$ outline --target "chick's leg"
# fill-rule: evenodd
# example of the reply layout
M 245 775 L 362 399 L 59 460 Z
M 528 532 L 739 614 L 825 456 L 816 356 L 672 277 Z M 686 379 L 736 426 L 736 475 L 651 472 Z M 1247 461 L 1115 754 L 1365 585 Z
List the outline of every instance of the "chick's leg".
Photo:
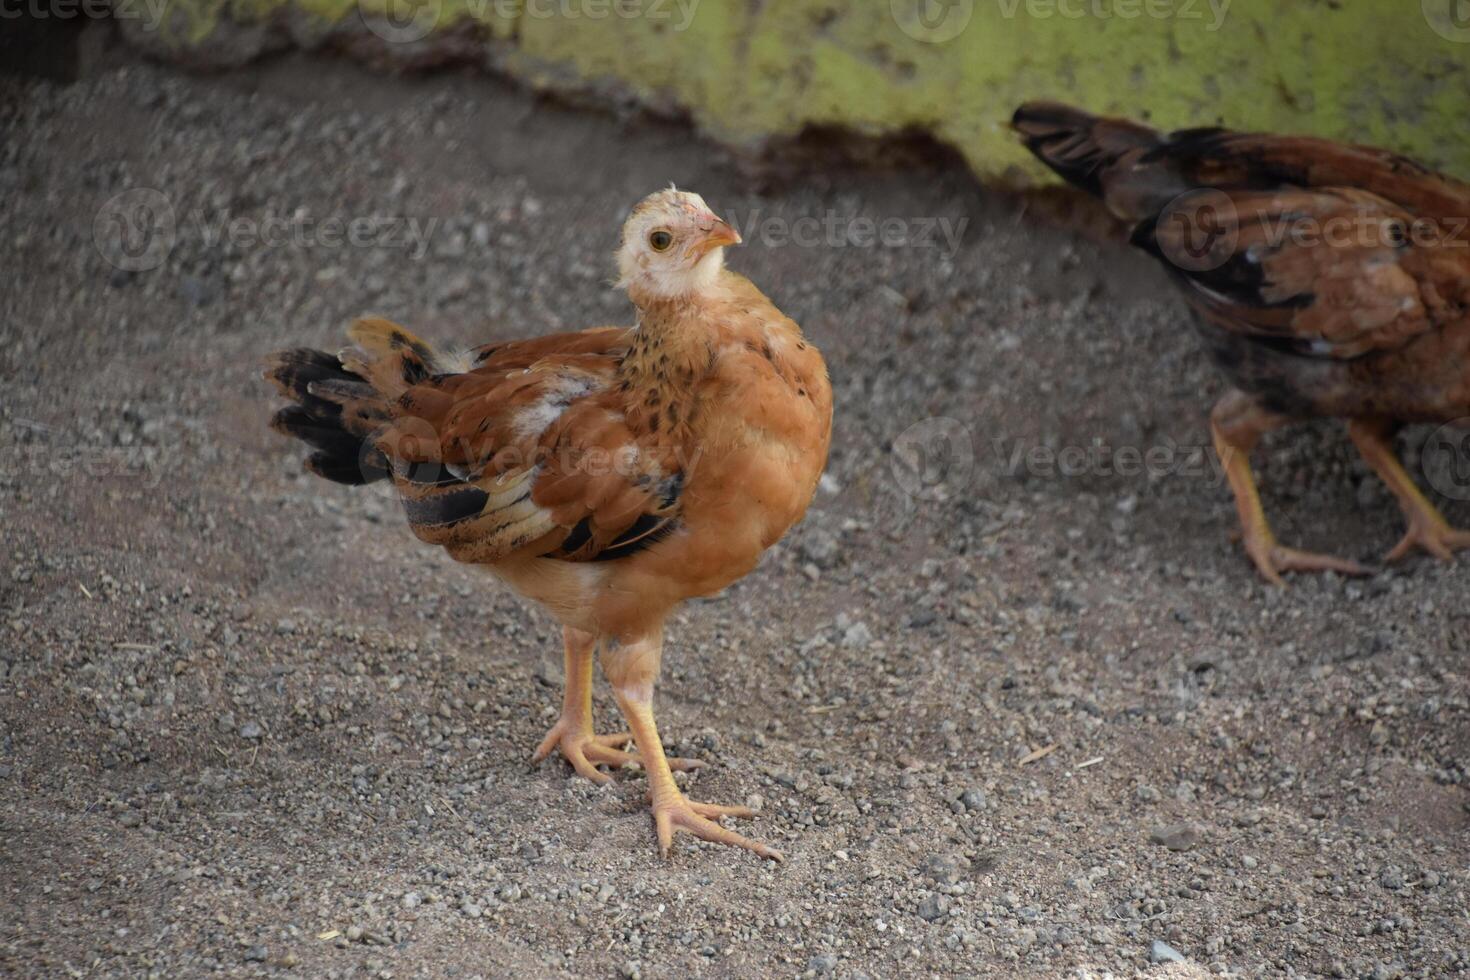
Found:
M 1249 461 L 1250 454 L 1264 434 L 1285 424 L 1288 420 L 1264 409 L 1242 391 L 1230 391 L 1216 406 L 1210 419 L 1214 445 L 1234 495 L 1241 524 L 1244 547 L 1262 576 L 1275 585 L 1284 587 L 1283 571 L 1334 571 L 1349 575 L 1366 575 L 1368 570 L 1356 562 L 1287 548 L 1278 544 L 1264 512 Z
M 1349 434 L 1365 460 L 1395 495 L 1408 523 L 1408 532 L 1388 556 L 1389 561 L 1400 561 L 1416 547 L 1420 547 L 1442 560 L 1451 561 L 1456 550 L 1470 548 L 1470 532 L 1455 530 L 1420 490 L 1397 458 L 1390 443 L 1393 425 L 1377 420 L 1355 420 L 1349 423 Z
M 651 703 L 660 665 L 662 637 L 655 636 L 628 643 L 606 640 L 602 655 L 603 669 L 614 689 L 615 695 L 645 761 L 657 838 L 661 855 L 669 857 L 674 829 L 683 829 L 704 840 L 747 849 L 762 857 L 779 861 L 783 859 L 779 852 L 721 826 L 718 820 L 723 817 L 753 817 L 755 812 L 745 807 L 711 805 L 688 800 L 675 783 L 656 728 Z
M 597 783 L 606 783 L 612 778 L 597 768 L 600 763 L 616 767 L 631 762 L 642 762 L 640 755 L 621 750 L 633 739 L 628 732 L 599 736 L 593 731 L 592 689 L 595 642 L 594 635 L 564 626 L 565 668 L 566 684 L 561 718 L 539 745 L 532 758 L 533 764 L 542 762 L 556 748 L 577 773 Z M 673 759 L 668 764 L 682 770 L 692 770 L 704 765 L 700 760 Z

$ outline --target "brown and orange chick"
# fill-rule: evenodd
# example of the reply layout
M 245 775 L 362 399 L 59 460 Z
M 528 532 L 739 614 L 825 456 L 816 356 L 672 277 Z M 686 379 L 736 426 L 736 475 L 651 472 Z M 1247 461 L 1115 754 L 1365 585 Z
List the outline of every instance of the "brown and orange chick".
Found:
M 1162 133 L 1128 120 L 1101 118 L 1067 106 L 1040 102 L 1020 107 L 1011 123 L 1032 153 L 1071 183 L 1101 198 L 1111 212 L 1130 227 L 1132 242 L 1162 260 L 1194 309 L 1205 344 L 1233 385 L 1214 408 L 1212 434 L 1236 500 L 1246 550 L 1263 577 L 1280 585 L 1284 571 L 1366 572 L 1356 561 L 1298 551 L 1278 544 L 1264 514 L 1248 459 L 1263 434 L 1296 420 L 1342 418 L 1360 454 L 1396 495 L 1409 526 L 1389 558 L 1396 561 L 1418 547 L 1444 559 L 1470 545 L 1470 534 L 1451 527 L 1400 464 L 1389 442 L 1396 428 L 1409 422 L 1449 423 L 1470 415 L 1470 186 L 1386 151 L 1305 137 L 1239 133 L 1217 128 Z
M 306 349 L 273 354 L 266 376 L 294 403 L 275 416 L 274 427 L 315 447 L 307 468 L 339 483 L 392 480 L 415 535 L 461 561 L 483 566 L 563 624 L 567 683 L 562 716 L 533 755 L 537 761 L 558 750 L 579 774 L 600 783 L 610 778 L 597 767 L 639 761 L 646 770 L 660 852 L 667 854 L 675 828 L 779 860 L 780 854 L 719 824 L 722 817 L 749 817 L 751 810 L 689 801 L 670 772 L 699 766 L 695 761 L 666 758 L 652 708 L 668 615 L 685 599 L 716 593 L 752 570 L 764 552 L 804 515 L 827 459 L 832 419 L 831 391 L 823 358 L 801 333 L 749 280 L 724 268 L 724 251 L 741 237 L 696 195 L 670 189 L 645 198 L 626 221 L 617 258 L 620 282 L 636 309 L 637 323 L 490 345 L 459 354 L 442 353 L 386 320 L 361 320 L 348 331 L 356 346 L 337 356 Z M 611 684 L 629 731 L 599 735 L 593 730 L 592 691 L 594 658 Z

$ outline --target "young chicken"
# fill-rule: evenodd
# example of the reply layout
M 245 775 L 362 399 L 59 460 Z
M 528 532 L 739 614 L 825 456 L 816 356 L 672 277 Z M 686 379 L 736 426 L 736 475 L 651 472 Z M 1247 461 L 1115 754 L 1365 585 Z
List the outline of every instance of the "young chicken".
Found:
M 1127 120 L 1101 118 L 1055 103 L 1030 103 L 1016 111 L 1012 124 L 1035 155 L 1070 182 L 1098 197 L 1132 229 L 1132 242 L 1164 261 L 1195 310 L 1207 346 L 1234 386 L 1213 409 L 1212 434 L 1235 496 L 1246 550 L 1263 577 L 1280 586 L 1285 571 L 1333 570 L 1354 575 L 1367 571 L 1355 562 L 1279 546 L 1263 513 L 1248 458 L 1262 434 L 1298 419 L 1343 417 L 1358 451 L 1395 494 L 1408 522 L 1408 532 L 1388 558 L 1396 561 L 1418 547 L 1446 560 L 1470 545 L 1470 533 L 1453 529 L 1418 488 L 1393 453 L 1390 440 L 1399 424 L 1415 422 L 1446 423 L 1470 417 L 1470 186 L 1388 152 L 1311 138 L 1193 129 L 1166 135 Z
M 659 848 L 667 857 L 675 828 L 780 861 L 780 853 L 721 826 L 720 817 L 752 817 L 750 809 L 689 801 L 675 784 L 670 769 L 694 769 L 700 762 L 665 757 L 651 706 L 662 654 L 665 618 L 686 598 L 712 595 L 752 571 L 763 553 L 804 515 L 828 456 L 832 413 L 831 391 L 823 358 L 798 329 L 749 280 L 724 268 L 724 249 L 742 240 L 698 195 L 669 189 L 640 202 L 626 222 L 617 256 L 620 282 L 637 310 L 637 324 L 489 345 L 456 357 L 438 352 L 391 322 L 363 319 L 348 332 L 357 346 L 336 357 L 307 349 L 273 354 L 266 376 L 295 404 L 275 416 L 274 427 L 315 447 L 307 468 L 329 479 L 351 484 L 391 478 L 416 536 L 464 562 L 480 564 L 563 624 L 566 683 L 563 713 L 532 758 L 540 762 L 555 748 L 581 776 L 602 783 L 611 778 L 596 767 L 636 761 L 646 767 Z M 594 733 L 591 696 L 594 654 L 611 684 L 630 731 L 609 736 Z

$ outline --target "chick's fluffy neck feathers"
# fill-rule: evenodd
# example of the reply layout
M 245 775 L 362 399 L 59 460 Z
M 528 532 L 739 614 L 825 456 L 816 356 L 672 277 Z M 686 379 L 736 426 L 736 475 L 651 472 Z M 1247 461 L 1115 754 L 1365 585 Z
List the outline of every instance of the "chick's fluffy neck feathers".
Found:
M 628 291 L 638 308 L 638 325 L 630 347 L 618 370 L 624 390 L 629 393 L 627 417 L 636 428 L 655 437 L 676 438 L 687 433 L 693 413 L 697 388 L 713 363 L 715 325 L 720 312 L 724 273 L 717 264 L 715 278 L 704 287 L 674 296 L 652 296 L 634 287 Z

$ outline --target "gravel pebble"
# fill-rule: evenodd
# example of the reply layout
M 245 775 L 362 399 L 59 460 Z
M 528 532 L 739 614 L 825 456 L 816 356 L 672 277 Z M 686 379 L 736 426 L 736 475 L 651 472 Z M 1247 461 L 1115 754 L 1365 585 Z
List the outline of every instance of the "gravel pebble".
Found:
M 1165 942 L 1158 940 L 1153 940 L 1149 948 L 1149 959 L 1151 963 L 1157 964 L 1173 962 L 1185 962 L 1187 957 Z
M 1197 828 L 1187 822 L 1156 827 L 1150 834 L 1149 838 L 1153 843 L 1166 847 L 1169 851 L 1182 852 L 1190 850 L 1199 842 L 1200 834 Z

